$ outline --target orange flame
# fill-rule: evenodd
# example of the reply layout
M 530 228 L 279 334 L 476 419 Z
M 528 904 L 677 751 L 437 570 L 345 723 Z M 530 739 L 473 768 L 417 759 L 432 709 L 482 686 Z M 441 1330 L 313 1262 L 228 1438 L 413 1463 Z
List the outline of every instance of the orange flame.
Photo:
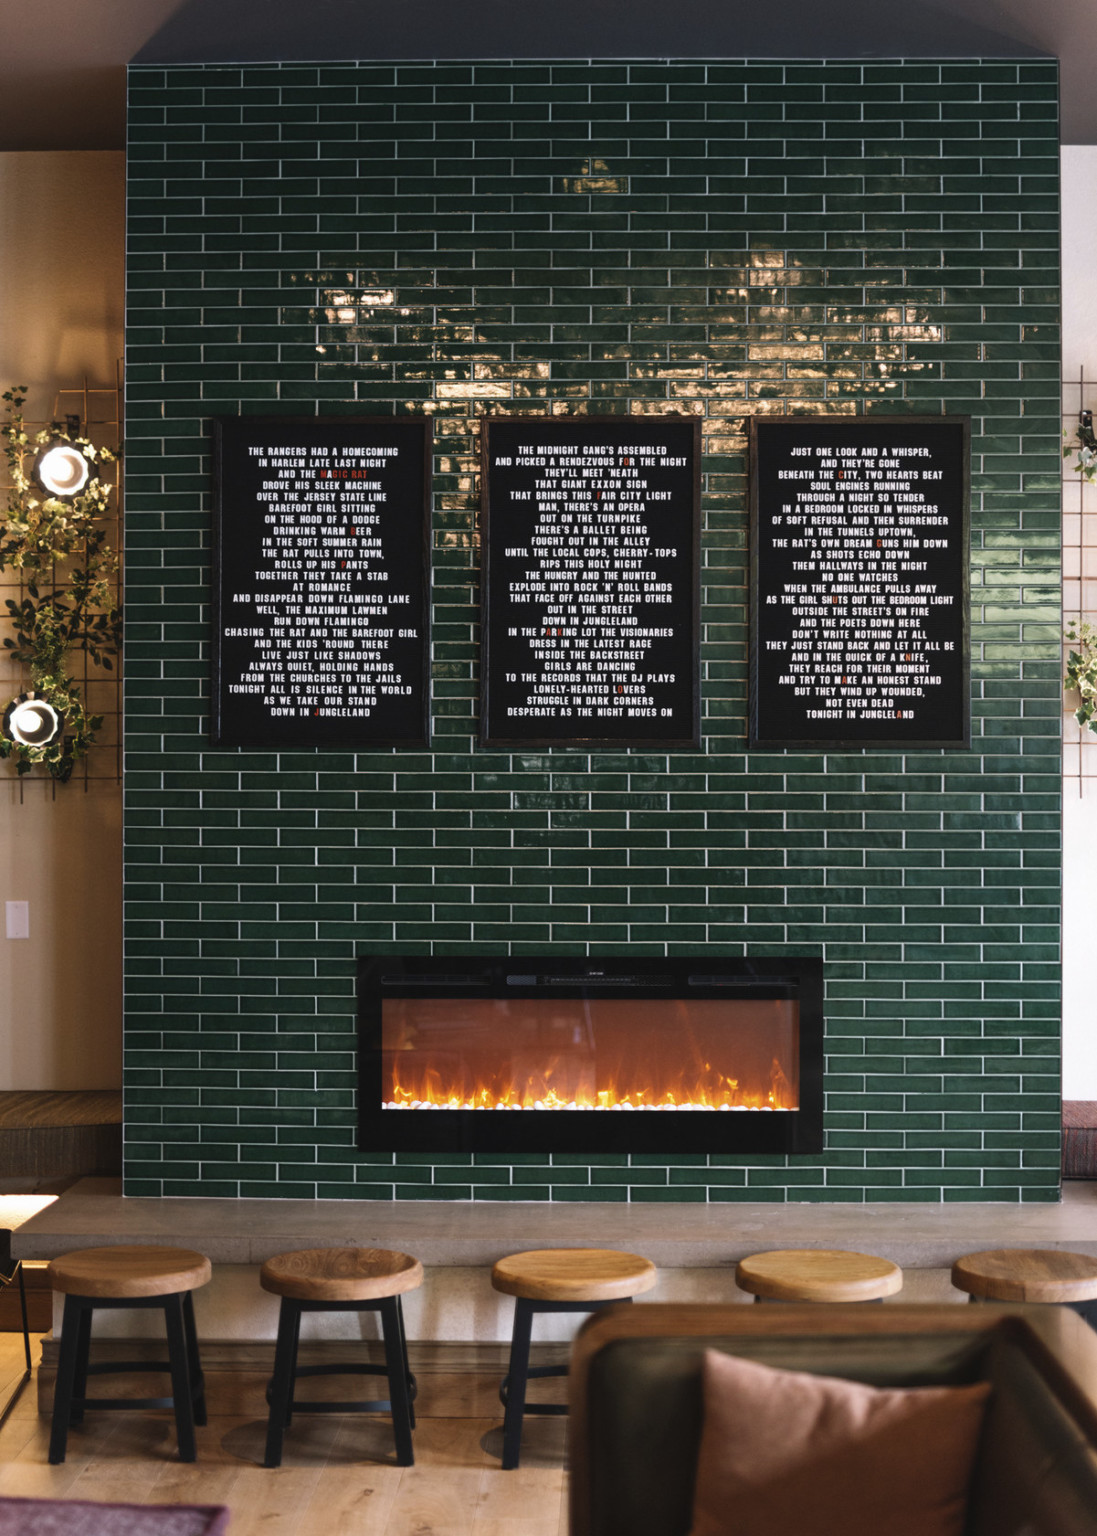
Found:
M 551 1082 L 559 1064 L 554 1062 L 519 1083 L 512 1075 L 468 1084 L 463 1081 L 446 1082 L 436 1068 L 396 1058 L 392 1064 L 392 1081 L 381 1092 L 386 1104 L 398 1108 L 580 1110 L 649 1109 L 674 1110 L 767 1109 L 796 1109 L 796 1096 L 778 1060 L 773 1060 L 769 1090 L 745 1088 L 737 1079 L 709 1069 L 704 1076 L 687 1083 L 681 1076 L 669 1083 L 625 1087 L 614 1082 L 596 1088 L 585 1084 L 571 1092 L 558 1090 Z

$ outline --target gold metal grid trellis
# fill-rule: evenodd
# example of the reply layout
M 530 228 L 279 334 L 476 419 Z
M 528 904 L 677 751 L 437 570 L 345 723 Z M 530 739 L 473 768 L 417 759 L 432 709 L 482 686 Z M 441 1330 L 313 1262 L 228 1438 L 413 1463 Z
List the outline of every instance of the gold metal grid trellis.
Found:
M 122 726 L 121 657 L 114 657 L 112 671 L 93 665 L 83 651 L 71 655 L 70 664 L 81 686 L 87 711 L 104 717 L 92 750 L 76 765 L 70 783 L 81 780 L 86 793 L 93 783 L 120 783 L 122 771 Z M 114 449 L 122 442 L 122 375 L 120 362 L 113 385 L 91 386 L 86 377 L 80 384 L 62 386 L 56 393 L 48 421 L 25 420 L 28 435 L 69 416 L 79 416 L 81 432 L 99 447 Z M 107 542 L 120 563 L 112 583 L 119 603 L 122 596 L 122 464 L 117 462 L 102 464 L 101 475 L 115 485 L 107 516 Z M 26 586 L 16 571 L 0 571 L 0 636 L 12 633 L 4 600 L 22 601 Z M 14 760 L 0 761 L 0 782 L 18 780 L 21 802 L 27 787 L 36 784 L 48 785 L 52 796 L 58 792 L 58 781 L 38 767 L 28 775 L 18 776 Z M 0 697 L 4 702 L 27 687 L 26 670 L 0 650 Z M 6 466 L 0 463 L 0 473 L 6 478 Z

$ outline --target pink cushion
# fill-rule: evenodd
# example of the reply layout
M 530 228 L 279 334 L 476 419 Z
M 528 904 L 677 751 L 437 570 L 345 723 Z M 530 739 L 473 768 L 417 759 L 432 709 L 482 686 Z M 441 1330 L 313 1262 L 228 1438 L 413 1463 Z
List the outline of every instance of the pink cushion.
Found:
M 691 1536 L 905 1536 L 962 1536 L 970 1477 L 989 1389 L 988 1384 L 954 1388 L 881 1389 L 841 1379 L 773 1368 L 715 1351 L 706 1351 L 703 1372 L 704 1416 L 696 1484 Z

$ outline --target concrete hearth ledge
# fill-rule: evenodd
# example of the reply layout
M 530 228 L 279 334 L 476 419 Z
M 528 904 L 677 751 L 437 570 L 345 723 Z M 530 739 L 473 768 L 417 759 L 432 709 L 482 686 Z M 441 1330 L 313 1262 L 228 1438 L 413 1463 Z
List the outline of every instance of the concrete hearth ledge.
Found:
M 14 1232 L 12 1249 L 18 1257 L 45 1259 L 76 1248 L 125 1243 L 164 1243 L 197 1248 L 219 1264 L 256 1265 L 278 1252 L 307 1247 L 368 1246 L 409 1250 L 428 1267 L 483 1267 L 508 1253 L 536 1247 L 601 1246 L 641 1252 L 663 1269 L 718 1268 L 765 1248 L 806 1247 L 868 1250 L 908 1268 L 943 1268 L 964 1253 L 999 1247 L 1062 1248 L 1097 1256 L 1097 1183 L 1067 1183 L 1060 1204 L 957 1203 L 953 1204 L 655 1204 L 331 1201 L 122 1197 L 120 1180 L 87 1177 Z

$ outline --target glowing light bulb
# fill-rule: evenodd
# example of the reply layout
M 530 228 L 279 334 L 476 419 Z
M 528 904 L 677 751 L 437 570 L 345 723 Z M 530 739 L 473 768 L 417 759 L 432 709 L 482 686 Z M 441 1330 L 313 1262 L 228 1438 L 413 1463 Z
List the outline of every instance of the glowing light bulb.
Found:
M 3 717 L 3 733 L 11 740 L 21 745 L 33 747 L 47 746 L 59 736 L 64 726 L 64 717 L 52 704 L 31 694 L 18 696 L 10 703 Z
M 57 496 L 75 496 L 85 488 L 91 476 L 91 465 L 79 448 L 69 443 L 59 442 L 46 448 L 37 460 L 34 471 L 37 481 L 47 493 Z

